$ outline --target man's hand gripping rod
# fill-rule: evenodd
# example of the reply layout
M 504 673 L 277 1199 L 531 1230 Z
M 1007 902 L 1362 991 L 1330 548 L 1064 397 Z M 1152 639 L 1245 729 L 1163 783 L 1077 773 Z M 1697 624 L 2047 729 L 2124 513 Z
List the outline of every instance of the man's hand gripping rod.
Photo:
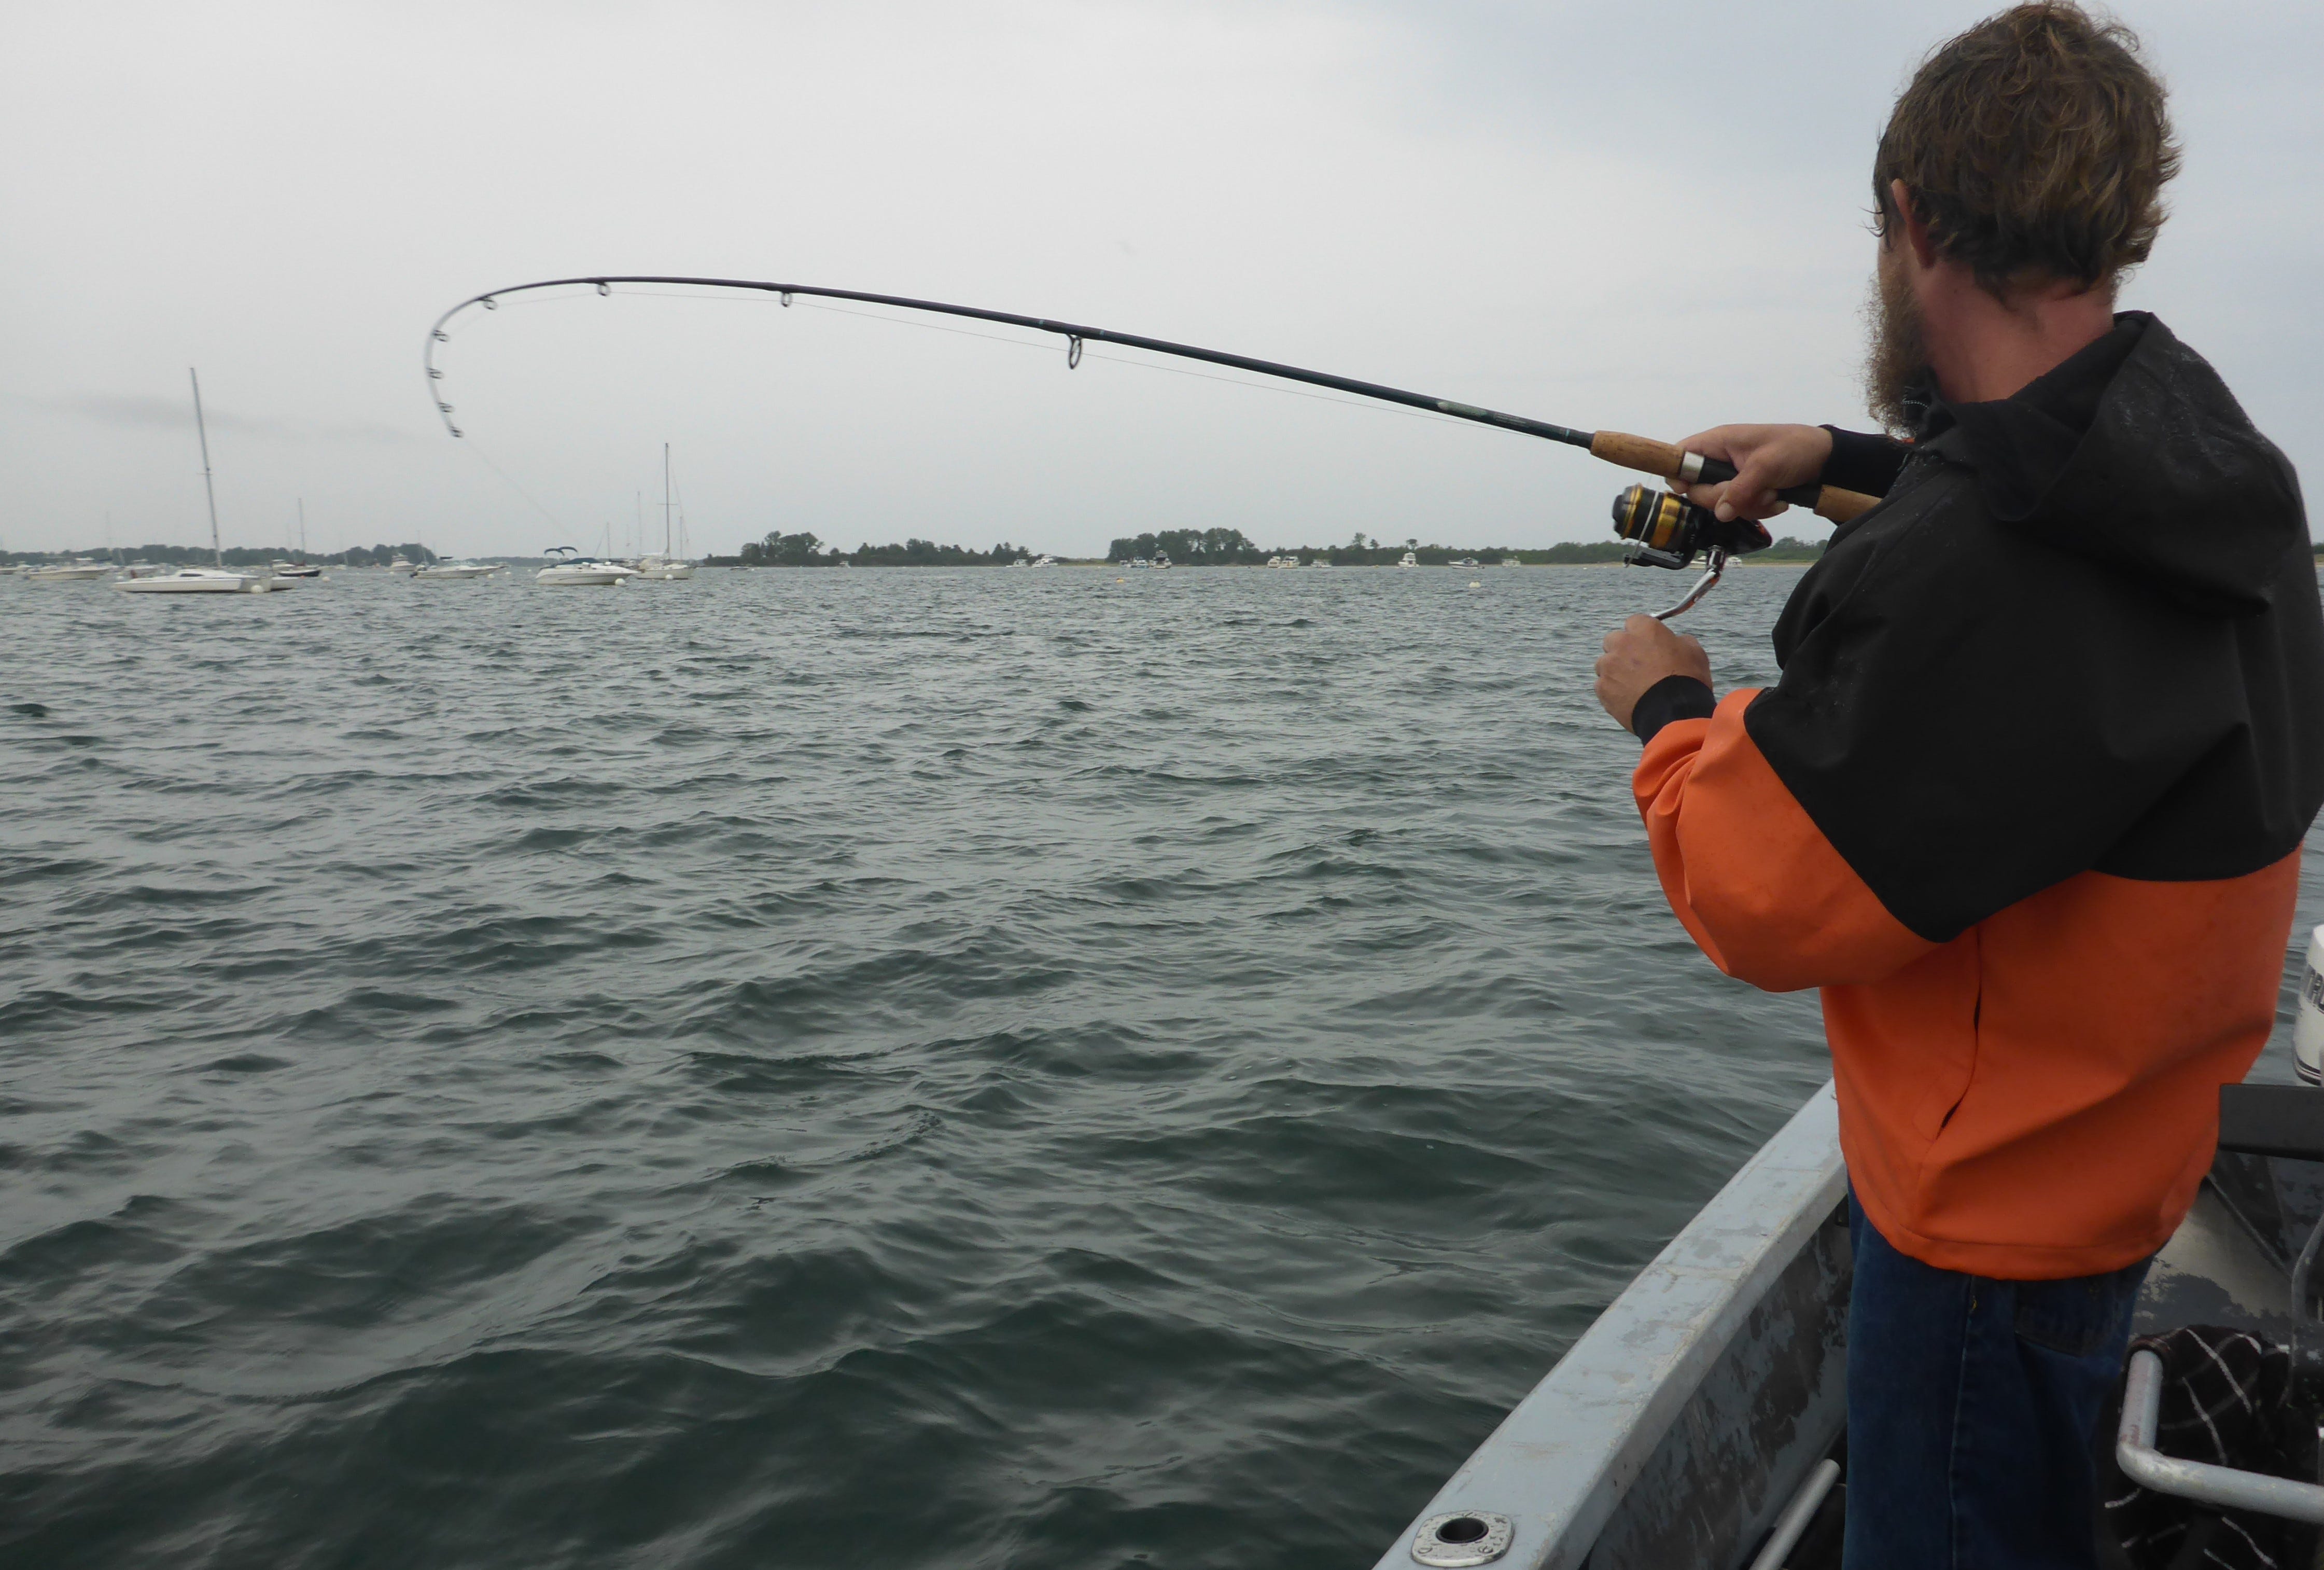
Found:
M 662 275 L 605 275 L 535 282 L 472 297 L 444 313 L 432 327 L 423 357 L 431 396 L 451 436 L 463 434 L 450 418 L 454 408 L 438 391 L 444 374 L 434 363 L 436 345 L 448 340 L 446 325 L 472 304 L 492 309 L 500 297 L 534 290 L 586 284 L 609 296 L 615 283 L 673 285 L 742 290 L 775 294 L 788 307 L 795 296 L 818 297 L 993 322 L 1055 334 L 1068 339 L 1067 368 L 1078 366 L 1085 340 L 1105 342 L 1339 391 L 1584 448 L 1601 459 L 1683 485 L 1720 483 L 1736 476 L 1732 465 L 1639 437 L 1608 431 L 1590 432 L 1378 384 L 1276 363 L 1086 326 L 904 297 L 770 282 Z M 1699 551 L 1708 551 L 1710 570 L 1680 604 L 1658 614 L 1665 620 L 1691 607 L 1718 581 L 1729 558 L 1771 543 L 1766 530 L 1749 520 L 1721 524 L 1713 515 L 1678 498 L 1635 485 L 1616 503 L 1616 531 L 1633 542 L 1629 562 L 1683 569 Z M 1777 493 L 1783 501 L 1808 507 L 1831 522 L 1844 522 L 1875 503 L 1876 498 L 1828 486 L 1803 485 Z

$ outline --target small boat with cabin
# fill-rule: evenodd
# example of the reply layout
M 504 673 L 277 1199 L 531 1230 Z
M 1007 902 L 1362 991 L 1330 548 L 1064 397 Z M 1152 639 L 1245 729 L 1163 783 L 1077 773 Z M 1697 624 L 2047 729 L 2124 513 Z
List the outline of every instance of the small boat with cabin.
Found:
M 141 577 L 115 579 L 111 586 L 126 593 L 150 594 L 269 593 L 290 587 L 290 584 L 269 574 L 246 573 L 217 568 L 188 567 Z
M 39 582 L 77 582 L 102 580 L 114 570 L 108 564 L 78 557 L 66 561 L 46 563 L 27 568 L 22 575 L 29 580 Z
M 617 586 L 638 576 L 635 569 L 619 562 L 580 557 L 575 547 L 559 546 L 546 554 L 558 559 L 536 573 L 536 582 L 542 586 Z

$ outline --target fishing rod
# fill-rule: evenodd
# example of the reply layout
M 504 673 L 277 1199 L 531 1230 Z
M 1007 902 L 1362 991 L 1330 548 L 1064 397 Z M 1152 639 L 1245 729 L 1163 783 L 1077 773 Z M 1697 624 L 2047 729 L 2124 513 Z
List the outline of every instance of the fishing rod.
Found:
M 512 294 L 586 284 L 610 297 L 614 284 L 674 285 L 770 292 L 786 308 L 798 296 L 835 300 L 973 319 L 1036 330 L 1065 338 L 1067 369 L 1078 368 L 1086 342 L 1102 342 L 1304 383 L 1486 425 L 1586 449 L 1600 459 L 1682 485 L 1721 483 L 1737 476 L 1732 464 L 1646 438 L 1614 431 L 1587 431 L 1385 385 L 1228 353 L 1078 324 L 905 297 L 770 282 L 652 275 L 604 275 L 532 282 L 470 297 L 442 314 L 432 327 L 422 355 L 432 400 L 451 436 L 463 436 L 437 385 L 445 374 L 435 364 L 436 345 L 450 341 L 446 324 L 472 305 L 493 310 L 501 299 Z M 1676 495 L 1634 484 L 1615 500 L 1614 532 L 1628 543 L 1625 562 L 1682 570 L 1703 555 L 1708 570 L 1679 603 L 1655 617 L 1665 621 L 1691 608 L 1719 581 L 1730 559 L 1773 543 L 1767 530 L 1752 519 L 1724 521 Z M 1778 497 L 1838 524 L 1875 505 L 1877 497 L 1811 484 L 1778 491 Z

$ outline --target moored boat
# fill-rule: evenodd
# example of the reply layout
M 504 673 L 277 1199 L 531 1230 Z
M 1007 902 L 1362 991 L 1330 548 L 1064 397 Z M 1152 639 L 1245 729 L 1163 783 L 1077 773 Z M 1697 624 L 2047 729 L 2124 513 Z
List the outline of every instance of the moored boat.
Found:
M 114 570 L 106 564 L 83 558 L 62 562 L 46 563 L 27 568 L 22 575 L 30 580 L 40 582 L 76 582 L 102 580 Z
M 580 557 L 574 547 L 555 547 L 549 554 L 559 559 L 536 573 L 536 582 L 542 586 L 616 586 L 637 576 L 636 569 L 617 562 Z
M 669 444 L 664 444 L 665 500 L 662 506 L 665 515 L 665 543 L 663 551 L 644 555 L 635 563 L 635 577 L 643 581 L 679 581 L 694 577 L 696 569 L 695 564 L 676 553 L 673 540 L 673 517 L 679 504 L 674 500 Z
M 289 587 L 289 584 L 268 574 L 242 573 L 222 568 L 189 567 L 142 577 L 115 579 L 112 586 L 125 592 L 149 594 L 268 593 Z
M 112 583 L 116 589 L 135 594 L 210 595 L 234 593 L 268 593 L 290 587 L 296 580 L 279 577 L 271 573 L 237 572 L 226 569 L 223 564 L 212 476 L 198 375 L 190 366 L 189 374 L 203 462 L 206 500 L 212 537 L 213 567 L 186 567 L 139 576 L 134 570 Z

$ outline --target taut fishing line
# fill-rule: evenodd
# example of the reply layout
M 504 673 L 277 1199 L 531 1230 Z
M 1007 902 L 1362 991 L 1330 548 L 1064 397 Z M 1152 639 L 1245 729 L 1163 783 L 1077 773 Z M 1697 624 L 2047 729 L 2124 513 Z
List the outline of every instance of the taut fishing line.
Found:
M 1205 348 L 1075 324 L 982 309 L 869 292 L 768 282 L 659 275 L 606 275 L 527 282 L 472 297 L 446 311 L 430 328 L 422 356 L 430 395 L 449 434 L 464 437 L 440 389 L 445 374 L 435 363 L 436 346 L 449 340 L 447 324 L 471 306 L 494 311 L 505 297 L 586 284 L 602 296 L 612 296 L 614 284 L 660 285 L 772 294 L 787 308 L 798 297 L 838 300 L 996 323 L 1065 337 L 1068 370 L 1079 366 L 1088 343 L 1100 342 L 1309 385 L 1436 417 L 1472 422 L 1584 448 L 1605 461 L 1685 485 L 1729 481 L 1737 471 L 1726 462 L 1647 439 L 1613 431 L 1587 431 L 1376 383 Z M 1618 496 L 1613 508 L 1615 532 L 1628 543 L 1626 561 L 1683 570 L 1702 554 L 1708 569 L 1677 605 L 1655 615 L 1665 621 L 1690 608 L 1719 581 L 1731 558 L 1771 544 L 1767 531 L 1754 520 L 1724 521 L 1676 495 L 1634 485 Z M 1876 497 L 1812 484 L 1778 492 L 1783 502 L 1803 505 L 1833 522 L 1844 522 L 1876 503 Z M 893 321 L 891 318 L 823 305 L 815 309 Z M 977 337 L 995 337 L 955 328 L 939 328 Z M 1235 379 L 1180 371 L 1220 382 Z
M 1385 416 L 1402 417 L 1440 425 L 1461 426 L 1462 422 L 1444 415 L 1376 402 L 1369 402 L 1239 378 L 1219 375 L 1114 356 L 1085 353 L 1082 358 L 1158 374 L 1175 374 L 1283 396 L 1299 397 Z M 914 329 L 959 336 L 1040 353 L 1050 352 L 1043 346 L 1030 341 L 871 312 L 800 301 L 801 308 Z M 688 300 L 709 303 L 745 302 L 742 297 L 682 293 L 652 290 L 624 290 L 623 296 Z M 580 300 L 584 296 L 553 297 Z

